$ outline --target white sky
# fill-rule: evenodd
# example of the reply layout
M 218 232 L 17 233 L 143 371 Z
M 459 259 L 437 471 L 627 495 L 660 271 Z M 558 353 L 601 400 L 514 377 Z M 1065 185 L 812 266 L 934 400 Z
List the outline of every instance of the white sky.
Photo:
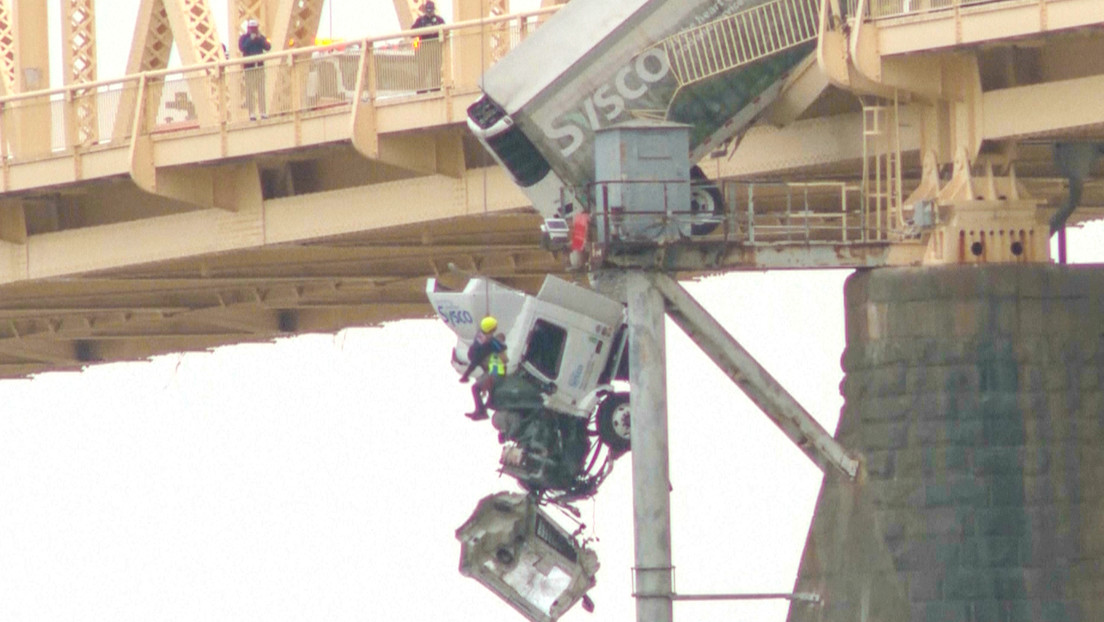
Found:
M 8 406 L 0 420 L 0 619 L 9 620 L 518 620 L 519 615 L 475 582 L 458 574 L 459 546 L 453 534 L 483 495 L 515 487 L 496 473 L 499 448 L 490 424 L 469 422 L 470 393 L 447 363 L 453 335 L 437 320 L 410 320 L 379 328 L 346 330 L 336 336 L 306 336 L 269 345 L 246 345 L 17 381 L 0 382 L 0 400 Z M 785 592 L 791 589 L 820 478 L 818 472 L 674 326 L 669 325 L 669 402 L 674 553 L 679 592 Z M 843 271 L 817 273 L 756 273 L 712 279 L 689 288 L 830 429 L 839 413 Z M 563 620 L 634 620 L 629 569 L 632 565 L 631 468 L 627 457 L 592 502 L 581 505 L 601 561 L 594 616 L 574 608 Z M 705 620 L 783 620 L 785 606 L 777 603 L 692 603 L 676 605 L 676 616 Z
M 149 362 L 104 366 L 0 384 L 0 583 L 0 620 L 221 621 L 266 620 L 517 621 L 521 617 L 479 584 L 458 574 L 459 546 L 453 534 L 482 496 L 515 487 L 496 473 L 499 448 L 491 425 L 466 420 L 471 395 L 448 364 L 453 335 L 435 320 L 410 320 L 373 328 L 158 358 Z M 668 373 L 674 561 L 680 593 L 785 592 L 791 590 L 820 481 L 819 471 L 669 322 Z M 747 349 L 831 431 L 839 415 L 845 271 L 731 274 L 687 287 Z M 601 562 L 594 615 L 573 608 L 564 621 L 635 619 L 631 590 L 632 544 L 630 458 L 624 458 L 593 502 L 581 506 Z M 122 74 L 139 0 L 99 0 L 97 17 L 101 79 Z M 347 38 L 387 32 L 394 19 L 389 1 L 333 0 L 333 33 L 327 6 L 321 34 Z M 785 603 L 676 603 L 676 620 L 782 622 Z M 1071 256 L 1100 262 L 1098 227 L 1090 242 L 1078 231 L 1071 232 Z M 224 4 L 213 2 L 215 14 L 224 20 Z

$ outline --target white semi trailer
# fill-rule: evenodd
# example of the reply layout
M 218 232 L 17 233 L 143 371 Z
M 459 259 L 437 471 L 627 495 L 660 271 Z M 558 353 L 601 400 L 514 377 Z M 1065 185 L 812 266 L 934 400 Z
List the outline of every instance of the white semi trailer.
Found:
M 587 189 L 594 180 L 594 131 L 638 117 L 689 124 L 691 164 L 747 128 L 776 97 L 788 73 L 811 52 L 817 31 L 818 0 L 573 0 L 503 59 L 492 65 L 482 78 L 484 97 L 468 108 L 468 126 L 513 178 L 545 218 L 562 218 L 593 205 Z M 706 186 L 696 191 L 686 211 L 721 212 L 720 194 Z M 700 184 L 704 178 L 699 169 L 690 176 Z

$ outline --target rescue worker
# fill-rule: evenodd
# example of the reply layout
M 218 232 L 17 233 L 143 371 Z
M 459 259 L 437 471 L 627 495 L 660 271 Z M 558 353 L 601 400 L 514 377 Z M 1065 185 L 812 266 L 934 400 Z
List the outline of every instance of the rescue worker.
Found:
M 460 383 L 467 383 L 471 373 L 478 367 L 482 366 L 488 355 L 493 351 L 501 351 L 505 349 L 505 340 L 499 341 L 494 337 L 494 332 L 498 326 L 497 318 L 487 315 L 480 321 L 480 330 L 475 337 L 467 353 L 469 364 L 465 371 L 460 378 Z
M 254 111 L 256 108 L 262 118 L 267 118 L 266 105 L 264 65 L 263 61 L 245 63 L 243 67 L 246 92 L 246 104 L 251 120 L 256 120 Z M 243 56 L 255 56 L 271 50 L 271 44 L 259 30 L 259 22 L 255 19 L 249 19 L 246 24 L 247 31 L 239 38 L 238 47 Z
M 440 43 L 437 32 L 429 32 L 414 39 L 413 44 L 415 55 L 416 85 L 416 92 L 420 93 L 440 89 L 442 61 Z M 421 9 L 423 14 L 416 19 L 410 28 L 414 29 L 444 25 L 444 19 L 435 13 L 435 3 L 431 0 L 427 0 Z
M 507 359 L 504 344 L 501 350 L 492 350 L 484 360 L 485 373 L 477 379 L 472 388 L 472 393 L 475 406 L 475 410 L 465 415 L 474 421 L 483 420 L 489 417 L 487 407 L 493 407 L 492 397 L 494 386 L 497 380 L 505 376 Z M 504 335 L 500 333 L 494 338 L 493 343 L 504 343 Z M 481 398 L 484 393 L 488 394 L 486 402 Z
M 460 378 L 461 383 L 467 382 L 471 373 L 479 366 L 485 371 L 472 387 L 472 392 L 475 409 L 465 415 L 475 421 L 488 419 L 487 405 L 482 398 L 483 393 L 487 393 L 489 401 L 496 379 L 505 376 L 507 361 L 505 339 L 503 333 L 493 334 L 498 325 L 496 318 L 488 315 L 481 320 L 480 329 L 468 351 L 469 365 Z

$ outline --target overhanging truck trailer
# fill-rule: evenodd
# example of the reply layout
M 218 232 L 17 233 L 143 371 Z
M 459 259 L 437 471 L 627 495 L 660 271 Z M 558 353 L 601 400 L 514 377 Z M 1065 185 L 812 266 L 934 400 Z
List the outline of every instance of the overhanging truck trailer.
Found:
M 482 76 L 484 96 L 468 109 L 468 127 L 509 172 L 544 218 L 561 218 L 592 205 L 587 191 L 594 180 L 594 131 L 638 117 L 689 124 L 691 164 L 747 128 L 776 97 L 790 71 L 812 52 L 817 34 L 818 0 L 573 0 Z M 711 196 L 694 195 L 695 209 L 724 210 Z

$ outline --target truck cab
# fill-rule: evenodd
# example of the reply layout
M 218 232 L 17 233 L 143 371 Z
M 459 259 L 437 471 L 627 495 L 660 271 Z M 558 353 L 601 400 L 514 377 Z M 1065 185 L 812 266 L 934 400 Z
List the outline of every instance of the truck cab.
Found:
M 498 332 L 504 333 L 508 356 L 507 375 L 523 372 L 540 385 L 545 407 L 578 417 L 585 417 L 600 393 L 614 390 L 614 381 L 628 381 L 625 306 L 589 289 L 549 275 L 536 296 L 531 296 L 486 279 L 472 278 L 461 292 L 446 292 L 434 278 L 427 283 L 427 294 L 439 316 L 457 335 L 458 340 L 452 354 L 453 366 L 461 372 L 468 366 L 467 351 L 475 337 L 480 319 L 489 314 L 498 320 Z
M 498 320 L 497 332 L 505 338 L 507 360 L 505 376 L 495 382 L 488 404 L 503 450 L 500 460 L 503 470 L 531 490 L 556 492 L 573 499 L 592 495 L 612 467 L 612 462 L 630 448 L 630 428 L 628 382 L 628 336 L 625 305 L 592 291 L 549 274 L 535 297 L 484 278 L 471 278 L 461 291 L 449 291 L 433 278 L 427 282 L 427 295 L 439 317 L 458 335 L 451 357 L 454 368 L 461 374 L 468 366 L 467 354 L 483 317 L 490 315 Z

